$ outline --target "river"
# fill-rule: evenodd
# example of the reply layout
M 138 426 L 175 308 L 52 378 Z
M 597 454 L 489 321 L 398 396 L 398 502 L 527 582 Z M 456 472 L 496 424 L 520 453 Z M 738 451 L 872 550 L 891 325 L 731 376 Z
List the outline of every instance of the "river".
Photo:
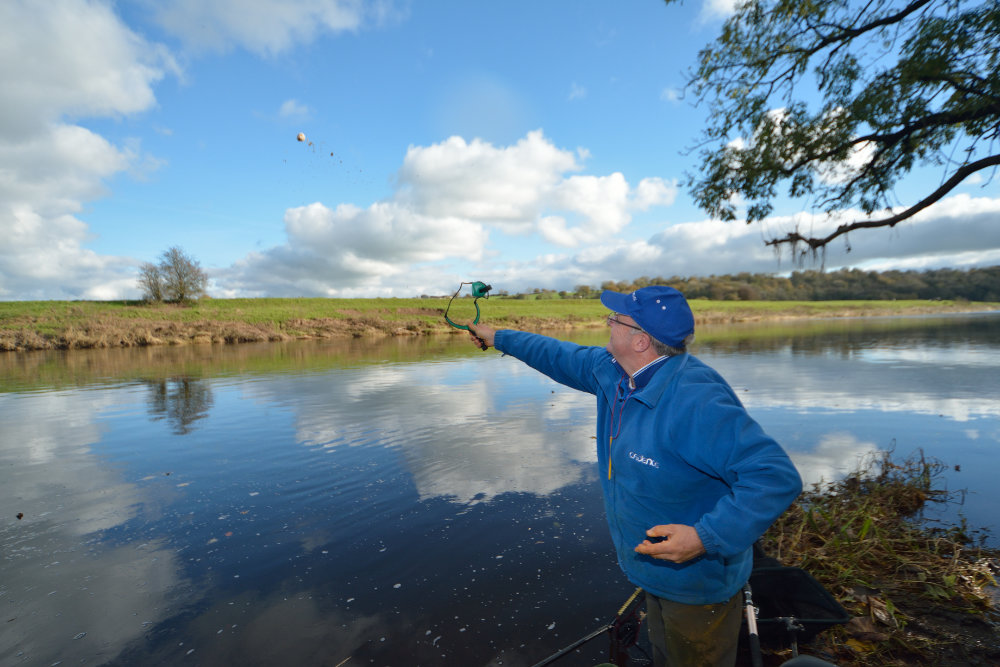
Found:
M 196 665 L 531 665 L 607 621 L 633 589 L 616 567 L 596 481 L 593 398 L 562 387 L 494 351 L 481 352 L 459 336 L 0 354 L 0 666 L 25 664 Z M 996 531 L 1000 490 L 1000 315 L 810 321 L 706 328 L 691 351 L 724 374 L 757 420 L 787 448 L 807 483 L 839 477 L 875 450 L 893 447 L 900 458 L 920 451 L 947 464 L 941 483 L 964 500 L 937 510 L 933 518 Z M 607 331 L 574 332 L 580 342 L 604 345 Z

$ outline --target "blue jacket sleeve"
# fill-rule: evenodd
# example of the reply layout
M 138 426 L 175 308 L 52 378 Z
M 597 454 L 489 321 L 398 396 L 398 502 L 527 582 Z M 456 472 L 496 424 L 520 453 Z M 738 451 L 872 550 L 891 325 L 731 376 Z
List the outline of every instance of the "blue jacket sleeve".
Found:
M 613 359 L 609 353 L 601 347 L 583 346 L 537 334 L 512 330 L 498 330 L 493 342 L 497 350 L 518 359 L 554 380 L 575 389 L 593 394 L 597 393 L 599 388 L 597 380 L 594 375 L 594 368 L 601 363 L 612 363 Z
M 728 384 L 709 372 L 688 379 L 672 406 L 674 415 L 671 440 L 684 446 L 683 458 L 693 466 L 724 481 L 731 489 L 694 526 L 708 554 L 729 557 L 745 551 L 755 542 L 801 493 L 802 483 L 796 468 L 782 448 L 752 419 Z

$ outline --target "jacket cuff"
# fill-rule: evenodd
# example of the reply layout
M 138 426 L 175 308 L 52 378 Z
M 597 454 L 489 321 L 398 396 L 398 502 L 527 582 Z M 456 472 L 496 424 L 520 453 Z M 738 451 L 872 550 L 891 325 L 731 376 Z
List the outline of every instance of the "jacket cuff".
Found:
M 503 340 L 510 331 L 510 330 L 501 329 L 495 331 L 493 345 L 496 350 L 506 353 L 506 351 L 503 347 Z
M 700 521 L 693 526 L 700 539 L 707 555 L 714 555 L 718 553 L 720 549 L 719 541 L 716 535 Z

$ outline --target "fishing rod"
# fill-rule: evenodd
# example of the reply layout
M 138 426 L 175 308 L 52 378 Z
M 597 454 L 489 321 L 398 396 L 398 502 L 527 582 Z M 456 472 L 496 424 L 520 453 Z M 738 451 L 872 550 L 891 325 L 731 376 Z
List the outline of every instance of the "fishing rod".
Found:
M 444 313 L 444 318 L 446 322 L 454 328 L 469 331 L 479 342 L 481 349 L 485 351 L 489 348 L 484 340 L 471 331 L 468 325 L 459 324 L 451 320 L 448 315 L 450 308 L 456 297 L 461 293 L 462 289 L 465 285 L 470 285 L 471 293 L 476 314 L 472 324 L 474 325 L 479 323 L 481 313 L 478 303 L 479 298 L 489 298 L 489 292 L 492 288 L 492 286 L 480 281 L 474 281 L 472 282 L 462 282 L 449 301 Z
M 747 625 L 752 667 L 762 667 L 762 658 L 761 647 L 757 624 L 757 610 L 754 604 L 750 585 L 748 583 L 743 586 L 745 614 Z
M 621 607 L 613 620 L 609 623 L 597 629 L 532 666 L 533 667 L 544 667 L 567 655 L 586 643 L 606 632 L 610 632 L 611 644 L 611 651 L 618 662 L 628 649 L 636 644 L 638 640 L 638 633 L 641 622 L 638 610 L 642 588 L 637 588 Z

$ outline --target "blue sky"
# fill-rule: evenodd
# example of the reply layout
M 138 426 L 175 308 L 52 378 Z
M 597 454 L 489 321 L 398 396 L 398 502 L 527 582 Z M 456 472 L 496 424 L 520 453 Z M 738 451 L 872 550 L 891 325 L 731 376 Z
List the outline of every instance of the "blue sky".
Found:
M 176 244 L 200 262 L 210 275 L 209 294 L 216 296 L 410 296 L 452 293 L 460 281 L 485 280 L 498 289 L 564 289 L 638 277 L 787 271 L 795 265 L 778 261 L 762 239 L 793 225 L 825 227 L 801 202 L 788 202 L 765 227 L 713 221 L 694 206 L 682 183 L 706 112 L 679 95 L 699 49 L 715 37 L 728 10 L 724 0 L 667 5 L 659 0 L 513 2 L 289 0 L 136 0 L 132 2 L 7 0 L 0 10 L 0 300 L 137 298 L 136 268 Z M 835 243 L 826 258 L 826 268 L 912 269 L 1000 265 L 1000 188 L 994 180 L 975 178 L 926 214 L 894 230 L 852 235 L 850 255 Z M 900 201 L 943 175 L 927 170 L 900 187 Z

